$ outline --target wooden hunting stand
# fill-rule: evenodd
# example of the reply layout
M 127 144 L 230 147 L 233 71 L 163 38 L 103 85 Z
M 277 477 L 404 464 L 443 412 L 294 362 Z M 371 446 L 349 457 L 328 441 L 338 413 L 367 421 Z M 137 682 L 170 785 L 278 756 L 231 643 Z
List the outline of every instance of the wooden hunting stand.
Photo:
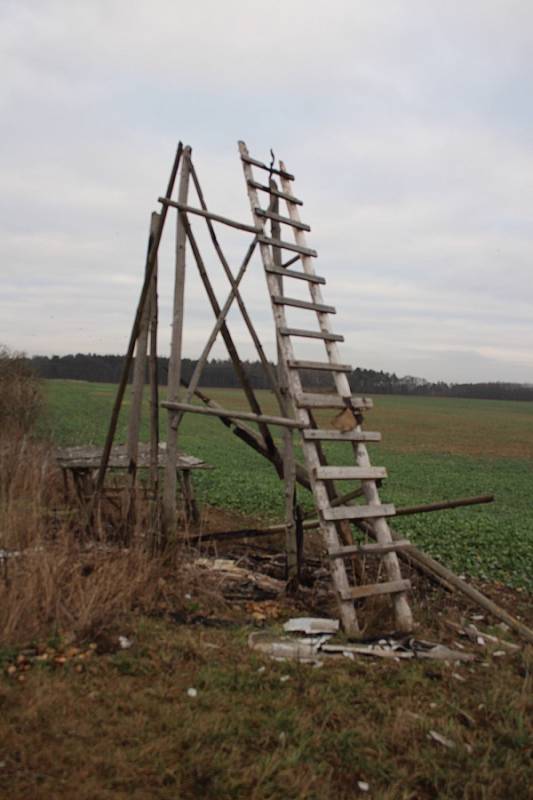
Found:
M 391 530 L 389 520 L 397 514 L 394 505 L 380 502 L 379 486 L 387 474 L 385 468 L 372 466 L 366 444 L 381 441 L 381 433 L 363 430 L 363 412 L 373 407 L 370 398 L 352 396 L 347 376 L 353 368 L 341 361 L 338 346 L 344 338 L 332 331 L 331 320 L 336 308 L 325 304 L 321 291 L 327 280 L 314 272 L 317 253 L 305 240 L 310 227 L 300 219 L 299 209 L 304 203 L 293 194 L 294 179 L 281 160 L 276 168 L 251 157 L 243 141 L 238 146 L 251 213 L 251 224 L 239 222 L 209 211 L 191 156 L 191 148 L 179 144 L 166 193 L 160 198 L 161 212 L 152 214 L 144 281 L 96 481 L 96 500 L 103 487 L 122 401 L 136 351 L 127 449 L 129 470 L 133 487 L 138 466 L 140 411 L 148 357 L 151 399 L 149 465 L 154 496 L 159 498 L 159 407 L 166 409 L 168 420 L 161 521 L 167 541 L 177 534 L 177 487 L 180 459 L 178 447 L 180 424 L 186 412 L 216 417 L 240 439 L 270 461 L 284 485 L 287 578 L 297 582 L 304 528 L 319 526 L 328 553 L 332 580 L 344 631 L 356 635 L 359 630 L 355 603 L 383 594 L 391 597 L 397 631 L 411 632 L 413 620 L 408 598 L 411 583 L 402 576 L 400 560 L 406 561 L 448 585 L 458 585 L 459 579 Z M 167 399 L 159 402 L 157 371 L 157 293 L 158 249 L 169 208 L 177 210 L 174 294 Z M 188 384 L 182 380 L 181 371 L 186 253 L 190 249 L 216 320 Z M 278 367 L 268 361 L 239 287 L 257 250 L 261 260 L 275 324 Z M 224 409 L 199 389 L 200 378 L 219 333 L 222 337 L 250 409 L 239 411 Z M 278 415 L 264 413 L 245 369 L 226 320 L 232 305 L 237 304 L 279 408 Z M 222 304 L 218 301 L 190 221 L 192 216 L 203 218 L 214 249 L 231 289 Z M 228 226 L 251 236 L 238 269 L 234 275 L 215 232 L 216 225 Z M 318 520 L 305 522 L 297 502 L 296 483 L 313 492 Z M 353 464 L 343 466 L 328 462 L 326 446 L 331 443 L 346 442 Z M 362 557 L 380 560 L 371 583 L 357 582 L 354 563 Z M 401 513 L 415 513 L 493 500 L 489 496 L 397 510 Z M 316 371 L 330 375 L 333 387 L 328 393 L 308 391 L 303 383 Z M 295 354 L 296 340 L 307 340 L 322 351 L 317 360 L 301 360 Z M 194 501 L 191 481 L 181 482 L 189 517 L 193 516 Z M 315 320 L 297 328 L 288 318 L 294 308 Z M 285 283 L 306 288 L 309 294 L 305 300 L 285 293 Z M 282 428 L 284 448 L 278 449 L 270 427 Z M 297 461 L 292 438 L 298 432 L 304 463 Z M 357 481 L 357 488 L 347 493 L 338 487 L 345 480 Z M 367 540 L 356 545 L 353 527 Z M 266 174 L 265 181 L 256 180 L 254 168 Z M 189 199 L 191 183 L 197 197 L 196 205 Z M 323 411 L 336 416 L 325 426 Z M 177 200 L 171 198 L 179 174 Z M 279 211 L 283 201 L 287 212 Z M 267 198 L 262 207 L 260 195 Z

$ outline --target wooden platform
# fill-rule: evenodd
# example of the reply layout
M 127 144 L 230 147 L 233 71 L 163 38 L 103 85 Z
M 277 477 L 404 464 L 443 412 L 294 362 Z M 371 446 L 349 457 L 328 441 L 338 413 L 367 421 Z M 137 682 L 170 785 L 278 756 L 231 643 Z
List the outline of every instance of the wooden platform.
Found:
M 62 469 L 77 470 L 88 470 L 99 469 L 103 448 L 98 446 L 73 446 L 75 447 L 60 448 L 56 449 L 54 454 L 58 464 Z M 115 469 L 128 469 L 129 463 L 126 445 L 114 445 L 111 451 L 108 468 Z M 177 470 L 182 471 L 188 471 L 194 469 L 211 469 L 212 466 L 198 458 L 180 452 L 178 457 Z M 138 454 L 137 469 L 150 468 L 150 449 L 148 444 L 140 444 Z M 159 444 L 158 463 L 159 468 L 164 468 L 166 461 L 166 448 L 164 444 Z

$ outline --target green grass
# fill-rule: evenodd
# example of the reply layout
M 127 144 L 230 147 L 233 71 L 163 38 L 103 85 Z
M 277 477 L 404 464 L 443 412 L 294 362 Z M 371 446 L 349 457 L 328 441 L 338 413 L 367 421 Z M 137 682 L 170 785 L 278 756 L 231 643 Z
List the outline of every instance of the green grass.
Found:
M 394 526 L 459 573 L 533 590 L 533 502 L 530 494 L 533 483 L 533 403 L 425 398 L 377 397 L 375 410 L 368 415 L 366 428 L 383 431 L 384 443 L 371 449 L 373 463 L 386 466 L 390 477 L 381 495 L 398 506 L 493 492 L 496 496 L 496 504 L 397 519 Z M 218 420 L 188 414 L 181 429 L 180 448 L 215 465 L 213 470 L 195 473 L 194 480 L 201 501 L 267 519 L 281 519 L 283 508 L 282 488 L 270 464 L 231 434 Z M 55 442 L 60 445 L 103 443 L 116 386 L 66 381 L 50 381 L 46 384 L 48 412 L 43 424 Z M 227 407 L 247 408 L 240 392 L 233 390 L 208 390 L 208 394 Z M 351 463 L 348 445 L 340 444 L 328 449 L 337 463 Z M 124 442 L 128 408 L 127 397 L 116 440 Z M 275 411 L 273 400 L 267 391 L 258 393 L 265 411 Z M 312 508 L 310 495 L 301 489 L 302 504 Z M 141 435 L 148 438 L 146 414 Z

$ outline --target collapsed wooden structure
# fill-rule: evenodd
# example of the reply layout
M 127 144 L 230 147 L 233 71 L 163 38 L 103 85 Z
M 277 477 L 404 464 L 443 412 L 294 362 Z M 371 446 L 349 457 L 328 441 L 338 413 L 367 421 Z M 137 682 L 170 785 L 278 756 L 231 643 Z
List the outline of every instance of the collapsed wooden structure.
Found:
M 293 177 L 282 162 L 266 164 L 250 156 L 244 142 L 238 143 L 252 219 L 251 224 L 239 222 L 209 211 L 192 159 L 192 149 L 179 144 L 165 196 L 159 198 L 161 212 L 152 214 L 144 281 L 96 481 L 96 499 L 103 488 L 124 393 L 134 363 L 127 450 L 129 472 L 133 486 L 139 464 L 139 435 L 142 397 L 147 361 L 150 380 L 150 478 L 155 497 L 159 497 L 159 407 L 167 410 L 168 422 L 162 493 L 162 525 L 167 538 L 176 534 L 180 423 L 187 412 L 215 416 L 239 438 L 271 462 L 285 488 L 285 523 L 280 527 L 286 534 L 287 571 L 289 580 L 297 581 L 304 531 L 308 526 L 297 502 L 296 483 L 313 492 L 318 519 L 311 524 L 320 528 L 330 561 L 332 581 L 344 630 L 356 635 L 359 630 L 356 608 L 363 599 L 385 594 L 391 597 L 397 630 L 407 632 L 414 626 L 408 597 L 411 583 L 401 573 L 402 558 L 446 584 L 451 573 L 440 574 L 433 561 L 406 540 L 397 537 L 389 522 L 398 513 L 393 504 L 381 502 L 379 490 L 387 470 L 371 465 L 366 443 L 381 441 L 379 432 L 363 430 L 363 413 L 372 407 L 371 399 L 353 396 L 346 376 L 353 368 L 341 362 L 338 345 L 344 338 L 333 331 L 330 323 L 336 308 L 325 304 L 321 288 L 327 281 L 313 269 L 318 253 L 305 240 L 310 227 L 300 219 L 299 208 L 304 204 L 292 193 Z M 177 209 L 174 294 L 167 399 L 159 402 L 157 369 L 157 296 L 158 250 L 169 209 Z M 188 384 L 182 380 L 181 371 L 186 253 L 189 247 L 216 320 Z M 223 339 L 250 408 L 249 412 L 224 409 L 198 388 L 202 372 L 219 334 Z M 274 318 L 278 358 L 276 367 L 268 360 L 239 286 L 257 250 L 260 254 Z M 243 366 L 227 321 L 228 313 L 235 303 L 239 308 L 279 408 L 279 415 L 265 414 Z M 213 248 L 231 287 L 223 304 L 217 298 L 190 221 L 191 217 L 204 218 Z M 237 273 L 233 273 L 215 232 L 215 225 L 228 226 L 252 236 Z M 381 564 L 372 583 L 358 584 L 352 562 L 361 557 L 378 558 Z M 346 442 L 354 465 L 331 464 L 326 454 L 325 444 Z M 331 375 L 332 387 L 328 393 L 307 390 L 303 379 L 311 370 Z M 295 342 L 304 339 L 323 349 L 321 359 L 304 361 L 295 355 Z M 287 317 L 293 307 L 312 316 L 316 326 L 294 327 Z M 304 300 L 284 292 L 287 283 L 307 286 L 309 298 Z M 295 431 L 300 438 L 303 463 L 297 460 L 293 439 Z M 456 501 L 456 506 L 493 500 L 490 496 Z M 277 447 L 271 427 L 283 430 L 283 448 Z M 340 488 L 345 480 L 357 481 L 357 488 L 347 493 Z M 323 423 L 323 409 L 336 416 L 327 428 Z M 366 541 L 355 544 L 352 526 L 364 534 Z M 416 513 L 435 509 L 415 506 L 403 513 Z M 191 183 L 197 195 L 197 206 L 189 200 Z M 255 169 L 267 174 L 264 181 L 256 180 Z M 177 200 L 171 199 L 179 175 Z M 437 507 L 454 507 L 451 501 Z M 261 207 L 260 194 L 268 201 Z M 279 211 L 282 201 L 287 211 Z M 190 483 L 184 491 L 192 493 Z

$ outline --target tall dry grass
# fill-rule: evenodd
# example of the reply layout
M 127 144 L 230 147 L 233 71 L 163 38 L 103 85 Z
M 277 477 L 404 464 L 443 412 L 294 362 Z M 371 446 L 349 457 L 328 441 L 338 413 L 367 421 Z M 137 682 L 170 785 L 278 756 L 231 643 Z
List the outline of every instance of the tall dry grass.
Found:
M 137 610 L 148 613 L 182 609 L 186 603 L 185 597 L 197 580 L 179 548 L 154 555 L 149 536 L 149 507 L 140 503 L 136 509 L 135 531 L 125 548 L 121 531 L 125 518 L 115 503 L 102 508 L 97 529 L 88 529 L 86 509 L 72 491 L 66 496 L 61 473 L 55 462 L 50 444 L 34 438 L 31 429 L 39 411 L 41 394 L 38 380 L 25 366 L 21 356 L 9 356 L 3 350 L 0 359 L 0 385 L 3 393 L 0 405 L 0 580 L 0 645 L 18 645 L 53 634 L 64 633 L 81 640 L 94 637 L 107 629 L 121 624 L 128 615 Z M 205 587 L 196 586 L 196 593 L 209 591 Z

